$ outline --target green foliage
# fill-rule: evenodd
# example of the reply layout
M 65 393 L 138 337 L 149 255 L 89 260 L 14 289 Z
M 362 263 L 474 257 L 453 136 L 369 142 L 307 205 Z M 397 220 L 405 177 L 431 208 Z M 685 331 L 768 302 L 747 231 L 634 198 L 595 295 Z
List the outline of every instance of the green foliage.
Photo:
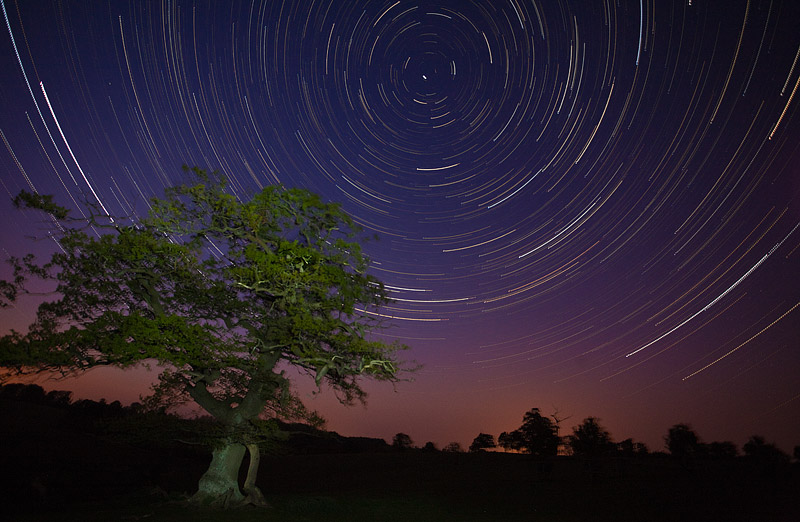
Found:
M 12 301 L 35 277 L 53 282 L 57 298 L 42 304 L 27 334 L 14 332 L 0 339 L 0 365 L 20 373 L 54 370 L 69 374 L 104 365 L 126 367 L 155 362 L 162 374 L 150 402 L 170 406 L 193 399 L 233 433 L 246 424 L 252 435 L 259 431 L 257 417 L 271 404 L 275 414 L 298 413 L 296 401 L 290 398 L 289 383 L 280 367 L 289 364 L 312 375 L 319 386 L 330 385 L 345 403 L 365 397 L 358 380 L 361 376 L 395 381 L 401 368 L 396 353 L 405 346 L 384 343 L 369 336 L 380 326 L 368 312 L 388 301 L 382 284 L 366 272 L 368 262 L 357 241 L 361 230 L 340 208 L 305 190 L 268 187 L 244 202 L 227 193 L 225 179 L 195 168 L 190 174 L 196 182 L 168 188 L 164 198 L 151 200 L 149 216 L 131 223 L 91 214 L 86 220 L 73 219 L 48 196 L 21 193 L 14 203 L 47 212 L 61 222 L 57 238 L 61 249 L 43 266 L 30 257 L 13 260 L 15 279 L 0 285 L 1 300 Z
M 66 219 L 68 215 L 68 210 L 54 203 L 52 195 L 41 195 L 37 193 L 32 193 L 22 190 L 16 197 L 12 199 L 13 204 L 18 208 L 30 208 L 44 211 L 52 215 L 57 219 Z

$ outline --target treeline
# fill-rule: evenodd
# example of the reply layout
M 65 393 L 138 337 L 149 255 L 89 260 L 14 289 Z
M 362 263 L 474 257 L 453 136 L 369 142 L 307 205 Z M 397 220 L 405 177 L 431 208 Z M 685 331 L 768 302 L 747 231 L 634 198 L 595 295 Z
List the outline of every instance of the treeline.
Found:
M 45 417 L 48 427 L 93 434 L 109 440 L 144 447 L 171 449 L 177 448 L 206 451 L 223 429 L 213 418 L 206 416 L 188 418 L 170 413 L 163 407 L 152 408 L 137 401 L 125 407 L 119 401 L 107 402 L 105 398 L 98 401 L 88 399 L 72 400 L 72 392 L 60 390 L 46 391 L 37 384 L 12 383 L 0 386 L 0 405 L 14 404 L 29 409 L 39 407 L 49 410 L 16 415 L 17 430 L 27 431 L 26 426 L 18 426 L 38 417 Z M 283 421 L 279 419 L 269 419 L 260 425 L 262 436 L 259 443 L 263 453 L 294 454 L 357 453 L 391 451 L 391 447 L 383 439 L 364 437 L 347 437 L 305 424 Z M 7 418 L 6 424 L 12 420 Z
M 75 411 L 83 411 L 100 416 L 122 416 L 143 412 L 142 404 L 136 402 L 128 406 L 123 406 L 119 401 L 107 402 L 105 398 L 98 401 L 83 399 L 76 401 L 72 401 L 72 392 L 63 390 L 53 390 L 47 393 L 40 385 L 32 384 L 13 383 L 0 386 L 0 400 L 6 400 L 19 401 Z
M 587 417 L 567 435 L 561 435 L 561 422 L 557 412 L 549 417 L 542 414 L 538 408 L 533 408 L 524 414 L 521 426 L 513 431 L 500 433 L 496 440 L 492 434 L 480 433 L 474 438 L 467 451 L 471 453 L 496 449 L 532 455 L 538 457 L 572 456 L 586 460 L 594 460 L 611 457 L 631 457 L 652 455 L 649 449 L 644 443 L 629 438 L 621 441 L 614 441 L 609 431 L 602 426 L 597 417 Z M 676 424 L 670 428 L 664 438 L 666 451 L 687 466 L 694 461 L 705 459 L 731 459 L 741 456 L 738 448 L 732 441 L 716 441 L 705 444 L 689 424 Z M 778 464 L 790 462 L 790 456 L 760 435 L 752 435 L 742 448 L 744 455 L 750 459 Z M 406 433 L 398 433 L 393 440 L 392 446 L 400 450 L 414 447 L 412 439 Z M 462 446 L 454 441 L 441 449 L 446 452 L 463 452 Z M 438 451 L 434 443 L 428 441 L 421 449 L 429 451 Z M 795 446 L 793 452 L 794 459 L 800 462 L 800 446 Z M 652 454 L 667 455 L 662 451 L 657 451 Z
M 275 420 L 273 444 L 264 444 L 264 449 L 299 454 L 376 452 L 417 449 L 429 452 L 474 453 L 489 450 L 500 450 L 540 457 L 571 456 L 587 460 L 599 460 L 612 457 L 632 458 L 653 455 L 671 456 L 687 466 L 704 459 L 732 459 L 743 456 L 753 460 L 778 464 L 790 462 L 791 457 L 761 435 L 753 435 L 742 445 L 742 451 L 731 441 L 704 442 L 689 424 L 677 424 L 669 428 L 664 437 L 664 450 L 651 451 L 645 444 L 629 438 L 616 442 L 596 417 L 587 417 L 568 434 L 561 435 L 563 421 L 557 412 L 547 417 L 537 408 L 533 408 L 523 415 L 522 424 L 515 430 L 500 433 L 496 439 L 492 434 L 479 433 L 466 450 L 456 441 L 439 448 L 431 441 L 418 448 L 407 433 L 396 433 L 390 445 L 381 439 L 364 437 L 346 437 L 306 425 Z M 164 408 L 152 410 L 137 402 L 125 407 L 118 401 L 84 399 L 73 401 L 71 392 L 62 390 L 46 392 L 39 384 L 0 384 L 0 401 L 13 401 L 52 407 L 65 412 L 63 424 L 81 426 L 131 443 L 164 445 L 204 445 L 215 435 L 216 425 L 210 417 L 202 417 L 189 419 L 167 413 Z M 800 463 L 800 444 L 793 449 L 793 458 Z

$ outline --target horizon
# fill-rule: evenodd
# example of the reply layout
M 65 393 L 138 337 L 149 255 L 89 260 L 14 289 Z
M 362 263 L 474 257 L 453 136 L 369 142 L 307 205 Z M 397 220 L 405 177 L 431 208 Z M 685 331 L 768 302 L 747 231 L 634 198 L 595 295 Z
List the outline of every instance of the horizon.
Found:
M 316 395 L 312 379 L 294 382 L 301 398 L 340 434 L 385 438 L 404 431 L 418 444 L 460 442 L 465 448 L 480 431 L 494 435 L 517 428 L 529 408 L 563 415 L 562 433 L 594 415 L 616 440 L 631 438 L 658 452 L 670 425 L 687 422 L 705 442 L 730 440 L 740 448 L 751 435 L 762 435 L 785 451 L 800 443 L 800 85 L 800 3 L 790 0 L 684 2 L 567 0 L 552 2 L 326 0 L 307 10 L 302 2 L 150 2 L 57 4 L 1 1 L 6 24 L 0 32 L 0 187 L 2 261 L 34 251 L 43 260 L 56 249 L 50 224 L 12 207 L 11 198 L 24 189 L 50 195 L 76 212 L 88 202 L 113 215 L 142 216 L 151 197 L 184 180 L 181 164 L 219 171 L 229 179 L 230 192 L 243 200 L 270 183 L 305 188 L 337 203 L 377 241 L 364 243 L 372 274 L 384 282 L 394 302 L 383 308 L 387 328 L 379 337 L 411 346 L 406 357 L 423 365 L 410 382 L 367 384 L 368 408 L 340 406 L 328 389 Z M 81 378 L 55 383 L 79 397 L 134 402 L 155 377 L 143 370 L 95 371 Z M 34 318 L 37 297 L 0 311 L 0 335 L 26 328 Z M 2 262 L 0 280 L 10 277 L 9 266 Z
M 543 415 L 550 418 L 555 414 L 561 419 L 560 435 L 564 440 L 577 425 L 590 416 L 598 419 L 601 426 L 609 431 L 613 442 L 620 442 L 629 438 L 636 442 L 645 442 L 649 452 L 667 452 L 666 439 L 668 429 L 677 424 L 687 424 L 696 432 L 701 443 L 722 442 L 729 441 L 735 445 L 739 454 L 743 454 L 743 446 L 751 436 L 764 436 L 767 443 L 773 443 L 787 455 L 791 455 L 794 447 L 798 445 L 796 441 L 772 439 L 762 431 L 753 431 L 740 440 L 715 432 L 717 436 L 709 437 L 691 421 L 677 421 L 663 428 L 659 435 L 657 425 L 649 433 L 649 440 L 631 433 L 619 434 L 603 418 L 589 412 L 579 418 L 565 411 L 533 405 L 517 415 L 517 421 L 502 429 L 476 431 L 473 435 L 464 433 L 453 437 L 434 440 L 429 437 L 418 437 L 408 429 L 391 430 L 401 425 L 402 420 L 392 424 L 392 428 L 383 427 L 376 430 L 369 412 L 370 398 L 363 407 L 358 404 L 349 406 L 336 403 L 331 397 L 331 391 L 317 395 L 315 385 L 305 386 L 306 397 L 302 397 L 307 405 L 313 405 L 317 397 L 326 399 L 321 405 L 323 409 L 328 408 L 342 416 L 342 411 L 350 410 L 344 421 L 339 417 L 330 418 L 323 416 L 325 423 L 321 429 L 349 437 L 366 437 L 380 439 L 390 444 L 395 433 L 405 433 L 411 437 L 414 447 L 421 448 L 426 442 L 433 442 L 439 451 L 451 442 L 458 442 L 465 452 L 478 433 L 490 433 L 496 441 L 502 431 L 513 431 L 521 426 L 523 416 L 529 409 L 538 407 Z M 101 373 L 113 373 L 116 379 L 129 379 L 124 374 L 131 374 L 134 369 L 122 370 L 105 367 L 98 367 L 77 378 L 54 378 L 43 375 L 12 381 L 24 384 L 37 384 L 47 392 L 55 390 L 66 390 L 72 393 L 71 402 L 87 399 L 97 401 L 104 400 L 108 403 L 119 401 L 123 407 L 142 400 L 143 395 L 133 396 L 141 375 L 136 375 L 132 382 L 126 382 L 125 390 L 127 394 L 120 397 L 103 396 L 103 390 L 114 394 L 114 390 L 108 383 L 114 379 L 102 378 L 87 386 L 82 381 L 91 380 L 91 373 L 97 369 Z M 175 409 L 171 413 L 190 418 L 209 414 L 196 405 L 188 404 Z M 429 427 L 421 433 L 441 433 L 441 428 Z M 355 426 L 362 426 L 370 432 L 361 434 Z M 61 382 L 69 385 L 65 387 L 58 387 Z

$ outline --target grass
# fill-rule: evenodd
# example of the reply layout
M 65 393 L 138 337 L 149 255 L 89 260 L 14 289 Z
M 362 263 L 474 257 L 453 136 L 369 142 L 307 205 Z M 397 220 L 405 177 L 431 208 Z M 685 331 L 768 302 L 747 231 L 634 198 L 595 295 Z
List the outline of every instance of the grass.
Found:
M 220 522 L 224 521 L 297 522 L 402 522 L 462 522 L 529 521 L 533 522 L 640 521 L 744 522 L 755 521 L 787 522 L 800 520 L 797 468 L 788 476 L 759 476 L 745 466 L 716 465 L 688 472 L 668 460 L 649 459 L 621 472 L 612 466 L 590 475 L 580 463 L 570 460 L 559 461 L 551 473 L 542 472 L 533 460 L 520 455 L 461 455 L 413 453 L 398 453 L 264 457 L 260 483 L 272 508 L 265 509 L 247 507 L 235 511 L 201 510 L 187 506 L 178 495 L 168 499 L 145 495 L 118 495 L 91 501 L 79 501 L 28 512 L 18 511 L 14 519 L 23 522 L 77 521 L 86 522 L 115 521 Z
M 268 509 L 244 508 L 234 511 L 198 510 L 185 503 L 187 493 L 193 492 L 211 456 L 186 445 L 134 445 L 105 437 L 53 407 L 0 402 L 0 519 L 16 522 L 108 522 L 112 521 L 179 522 L 340 522 L 511 522 L 518 521 L 541 522 L 800 522 L 800 465 L 772 468 L 743 458 L 699 461 L 687 470 L 674 460 L 658 455 L 627 460 L 610 460 L 592 469 L 573 459 L 559 457 L 551 471 L 529 456 L 498 453 L 462 454 L 417 451 L 279 456 L 262 456 L 258 484 L 272 506 Z

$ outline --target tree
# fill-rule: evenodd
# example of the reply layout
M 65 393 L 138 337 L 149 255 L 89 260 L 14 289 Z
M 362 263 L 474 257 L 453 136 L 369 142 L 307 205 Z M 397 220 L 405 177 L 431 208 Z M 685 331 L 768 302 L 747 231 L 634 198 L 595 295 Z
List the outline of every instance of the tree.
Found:
M 265 413 L 286 418 L 310 417 L 290 391 L 290 383 L 283 369 L 290 366 L 312 376 L 318 386 L 329 385 L 344 404 L 366 399 L 358 378 L 366 376 L 381 380 L 398 380 L 397 350 L 404 346 L 376 341 L 369 336 L 380 326 L 372 310 L 388 301 L 382 284 L 366 272 L 368 262 L 357 240 L 361 231 L 340 208 L 305 190 L 267 187 L 244 203 L 226 192 L 225 179 L 194 168 L 194 183 L 168 188 L 164 198 L 151 200 L 149 214 L 140 220 L 111 218 L 89 207 L 86 220 L 74 218 L 47 197 L 23 192 L 14 201 L 19 206 L 43 210 L 58 222 L 57 237 L 60 248 L 45 265 L 38 265 L 32 256 L 11 260 L 15 277 L 0 288 L 6 300 L 25 292 L 30 279 L 41 278 L 54 284 L 55 299 L 42 303 L 27 333 L 12 332 L 0 339 L 0 365 L 19 373 L 50 371 L 74 374 L 99 366 L 129 367 L 156 361 L 161 375 L 148 404 L 173 406 L 193 400 L 219 423 L 219 432 L 212 449 L 212 460 L 192 499 L 194 503 L 232 505 L 263 500 L 254 483 L 258 462 L 258 441 L 274 432 L 274 425 L 259 419 Z M 250 454 L 250 467 L 242 495 L 237 479 L 246 448 Z
M 491 434 L 481 433 L 475 437 L 469 448 L 469 452 L 477 452 L 486 449 L 495 448 L 496 444 L 494 438 Z
M 498 445 L 507 451 L 521 451 L 523 442 L 521 434 L 518 430 L 511 432 L 502 432 L 498 437 L 497 441 Z
M 763 436 L 754 435 L 749 438 L 748 442 L 744 444 L 743 449 L 746 456 L 754 460 L 758 460 L 764 462 L 789 462 L 789 456 L 772 443 L 766 443 Z
M 429 442 L 426 442 L 422 449 L 423 451 L 428 452 L 435 452 L 439 451 L 435 443 L 431 441 L 427 441 Z
M 600 426 L 596 417 L 588 417 L 582 423 L 573 429 L 573 434 L 568 437 L 568 444 L 574 455 L 583 457 L 592 458 L 596 457 L 609 453 L 613 446 L 609 432 Z M 631 451 L 632 449 L 632 440 L 631 442 Z
M 396 434 L 393 438 L 392 445 L 393 447 L 402 451 L 413 447 L 413 442 L 410 436 L 401 432 Z
M 734 458 L 739 454 L 736 446 L 733 442 L 727 441 L 715 441 L 705 445 L 705 452 L 710 458 L 719 459 L 727 459 Z
M 793 456 L 796 461 L 800 462 L 800 445 L 796 445 L 798 446 L 794 446 L 793 451 Z
M 522 426 L 513 432 L 501 434 L 500 443 L 503 448 L 526 452 L 536 456 L 556 456 L 561 440 L 557 433 L 557 426 L 549 418 L 542 416 L 538 408 L 533 408 L 524 414 Z
M 635 455 L 635 448 L 633 440 L 629 438 L 615 444 L 616 451 L 621 455 L 627 457 Z
M 632 438 L 629 438 L 612 445 L 612 446 L 616 446 L 616 450 L 618 454 L 624 457 L 630 457 L 640 455 L 640 456 L 647 455 L 649 451 L 646 445 L 640 442 L 634 442 Z
M 676 424 L 669 429 L 665 442 L 667 448 L 673 456 L 685 459 L 695 457 L 700 453 L 701 445 L 699 438 L 689 425 L 685 424 Z
M 451 442 L 444 446 L 443 450 L 441 451 L 448 453 L 459 453 L 463 452 L 462 446 L 457 442 Z

